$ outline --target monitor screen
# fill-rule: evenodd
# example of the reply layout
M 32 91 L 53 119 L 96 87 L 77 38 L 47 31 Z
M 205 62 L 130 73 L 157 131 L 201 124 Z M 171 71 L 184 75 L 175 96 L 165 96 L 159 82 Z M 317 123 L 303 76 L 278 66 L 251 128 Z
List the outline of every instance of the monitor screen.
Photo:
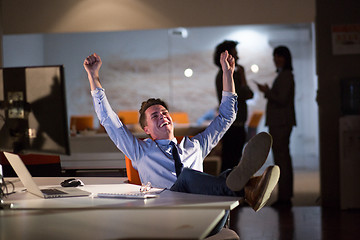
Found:
M 68 123 L 67 118 L 65 91 L 64 73 L 63 66 L 42 66 L 40 67 L 28 67 L 0 68 L 0 150 L 24 154 L 28 153 L 63 154 L 70 155 Z

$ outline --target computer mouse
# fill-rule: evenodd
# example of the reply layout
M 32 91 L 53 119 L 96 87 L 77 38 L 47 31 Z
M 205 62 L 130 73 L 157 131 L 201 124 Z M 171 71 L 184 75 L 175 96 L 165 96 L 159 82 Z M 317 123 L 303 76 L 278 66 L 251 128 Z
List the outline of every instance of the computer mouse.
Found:
M 71 179 L 67 179 L 62 182 L 61 181 L 61 186 L 64 187 L 71 187 L 84 186 L 84 184 L 81 180 L 73 178 L 69 178 Z

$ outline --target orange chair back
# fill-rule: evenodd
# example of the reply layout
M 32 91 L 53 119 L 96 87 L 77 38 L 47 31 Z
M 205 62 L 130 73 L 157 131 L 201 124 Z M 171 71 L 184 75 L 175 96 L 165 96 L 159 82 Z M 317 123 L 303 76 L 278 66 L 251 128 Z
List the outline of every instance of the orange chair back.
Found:
M 263 115 L 263 112 L 261 111 L 254 111 L 251 116 L 248 124 L 248 127 L 254 128 L 258 128 L 257 127 Z
M 138 171 L 133 167 L 130 159 L 126 156 L 125 157 L 126 169 L 128 181 L 132 184 L 141 185 L 141 182 Z
M 187 113 L 185 112 L 171 112 L 170 115 L 172 119 L 175 124 L 188 124 L 189 122 L 189 118 Z
M 128 111 L 118 111 L 118 115 L 121 120 L 125 125 L 130 124 L 137 124 L 139 119 L 139 115 L 138 111 L 134 110 L 130 110 Z
M 125 157 L 126 169 L 128 180 L 128 182 L 132 184 L 140 185 L 142 184 L 140 179 L 138 171 L 133 167 L 130 159 L 126 156 Z M 180 142 L 182 140 L 183 136 L 176 136 L 177 141 Z
M 70 123 L 70 129 L 76 129 L 76 131 L 82 131 L 92 129 L 94 128 L 94 124 L 93 115 L 73 115 L 75 116 L 71 116 Z

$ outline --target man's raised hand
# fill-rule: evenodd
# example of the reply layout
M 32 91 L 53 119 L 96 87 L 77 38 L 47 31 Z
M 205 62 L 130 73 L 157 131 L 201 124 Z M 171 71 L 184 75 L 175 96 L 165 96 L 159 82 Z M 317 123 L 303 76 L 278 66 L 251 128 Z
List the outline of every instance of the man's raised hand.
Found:
M 88 74 L 88 78 L 90 85 L 91 90 L 95 90 L 97 88 L 102 88 L 100 81 L 99 75 L 99 71 L 102 64 L 102 62 L 100 56 L 95 53 L 85 58 L 83 65 L 85 69 Z
M 223 91 L 235 93 L 235 89 L 233 75 L 235 68 L 235 59 L 227 52 L 229 51 L 224 51 L 226 52 L 221 53 L 220 58 L 220 62 L 222 67 L 223 73 Z
M 83 65 L 85 69 L 88 74 L 92 75 L 94 74 L 98 76 L 99 71 L 102 64 L 102 62 L 100 56 L 95 53 L 87 57 L 84 61 Z
M 220 64 L 221 62 L 223 72 L 228 72 L 229 70 L 231 74 L 233 74 L 235 69 L 235 59 L 227 52 L 229 51 L 224 51 L 226 52 L 221 53 L 220 60 Z

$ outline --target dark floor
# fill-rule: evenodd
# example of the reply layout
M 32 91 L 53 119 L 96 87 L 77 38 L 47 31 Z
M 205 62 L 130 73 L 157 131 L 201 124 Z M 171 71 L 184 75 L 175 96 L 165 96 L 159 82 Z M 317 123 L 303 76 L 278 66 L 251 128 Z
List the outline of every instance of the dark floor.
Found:
M 230 228 L 236 231 L 242 240 L 250 240 L 277 239 L 281 240 L 294 239 L 300 240 L 304 239 L 309 240 L 330 240 L 334 239 L 341 240 L 360 239 L 360 210 L 348 210 L 344 211 L 331 209 L 324 209 L 318 206 L 296 206 L 291 208 L 277 209 L 266 207 L 255 213 L 250 207 L 239 207 L 231 212 L 230 221 Z
M 231 211 L 230 222 L 230 228 L 236 231 L 242 240 L 317 240 L 351 240 L 360 239 L 360 209 L 352 210 L 340 210 L 324 208 L 320 207 L 321 198 L 320 195 L 320 190 L 319 171 L 312 169 L 296 169 L 294 176 L 294 187 L 293 208 L 287 208 L 277 209 L 267 206 L 255 213 L 250 207 L 239 207 Z M 276 201 L 277 189 L 275 189 L 269 201 L 269 205 Z

